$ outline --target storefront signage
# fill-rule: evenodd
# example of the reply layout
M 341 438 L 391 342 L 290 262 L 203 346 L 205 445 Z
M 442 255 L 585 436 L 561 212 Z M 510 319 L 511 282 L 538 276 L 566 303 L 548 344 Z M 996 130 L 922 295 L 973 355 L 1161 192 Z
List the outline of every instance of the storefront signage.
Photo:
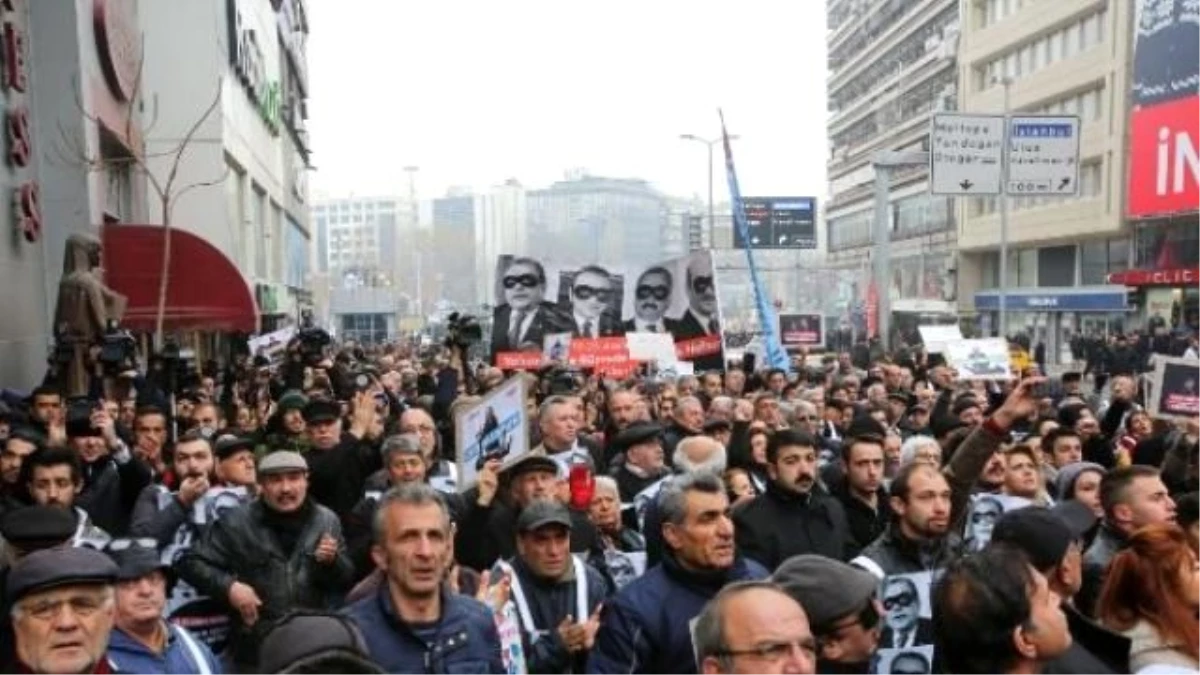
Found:
M 1061 312 L 1119 312 L 1127 310 L 1127 294 L 1124 287 L 1112 287 L 1107 289 L 1087 292 L 1055 292 L 1023 290 L 1012 291 L 1006 295 L 1006 309 L 1014 311 Z M 975 303 L 977 311 L 997 311 L 999 307 L 999 297 L 996 291 L 984 291 L 975 294 Z
M 27 242 L 35 242 L 40 238 L 42 219 L 40 208 L 40 189 L 35 179 L 21 180 L 21 174 L 27 174 L 34 149 L 30 115 L 25 97 L 28 80 L 26 56 L 27 45 L 25 21 L 27 10 L 22 0 L 0 0 L 0 52 L 3 56 L 3 67 L 0 71 L 0 82 L 7 95 L 7 106 L 4 112 L 5 124 L 5 153 L 9 167 L 17 177 L 12 195 L 12 206 L 15 226 Z
M 230 28 L 230 63 L 236 75 L 258 110 L 259 115 L 273 136 L 278 134 L 282 107 L 282 98 L 280 84 L 277 80 L 270 80 L 267 75 L 266 63 L 260 39 L 255 29 L 244 26 L 242 14 L 239 9 L 237 0 L 228 0 L 228 5 Z
M 1193 286 L 1200 282 L 1200 268 L 1176 268 L 1171 269 L 1133 270 L 1108 275 L 1108 283 L 1135 287 L 1142 286 Z

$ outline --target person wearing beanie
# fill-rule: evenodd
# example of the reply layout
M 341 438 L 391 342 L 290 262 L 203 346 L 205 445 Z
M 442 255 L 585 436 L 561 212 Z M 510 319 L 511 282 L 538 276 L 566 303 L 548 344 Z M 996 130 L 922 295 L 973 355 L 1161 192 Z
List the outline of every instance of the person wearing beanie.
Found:
M 386 672 L 369 658 L 364 638 L 352 621 L 336 613 L 297 612 L 287 615 L 274 625 L 259 647 L 259 672 L 270 674 L 329 673 L 359 673 L 372 675 Z
M 807 614 L 812 632 L 817 641 L 817 673 L 870 673 L 873 656 L 879 644 L 881 618 L 885 613 L 877 597 L 878 578 L 863 569 L 819 555 L 805 554 L 786 559 L 770 578 L 802 606 Z
M 1100 499 L 1100 483 L 1106 472 L 1103 466 L 1095 463 L 1078 461 L 1060 467 L 1054 483 L 1055 499 L 1059 502 L 1070 500 L 1078 501 L 1088 507 L 1098 518 L 1102 518 L 1104 514 Z

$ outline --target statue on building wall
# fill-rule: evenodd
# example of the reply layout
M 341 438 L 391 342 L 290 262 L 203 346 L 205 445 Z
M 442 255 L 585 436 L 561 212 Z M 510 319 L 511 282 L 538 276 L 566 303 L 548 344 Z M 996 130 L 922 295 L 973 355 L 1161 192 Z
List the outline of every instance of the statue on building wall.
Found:
M 90 375 L 95 371 L 99 349 L 108 333 L 113 330 L 124 315 L 127 303 L 126 297 L 112 290 L 104 283 L 101 265 L 101 244 L 98 238 L 83 234 L 74 234 L 69 237 L 65 248 L 63 277 L 60 281 L 54 323 L 60 353 L 64 355 L 65 362 L 59 362 L 58 379 L 68 396 L 85 396 L 88 392 Z

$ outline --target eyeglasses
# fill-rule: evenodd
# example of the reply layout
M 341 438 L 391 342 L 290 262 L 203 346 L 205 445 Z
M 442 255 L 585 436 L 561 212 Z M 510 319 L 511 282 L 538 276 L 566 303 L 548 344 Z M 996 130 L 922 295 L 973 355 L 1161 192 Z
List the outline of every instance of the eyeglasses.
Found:
M 991 522 L 997 520 L 1000 514 L 987 510 L 982 510 L 971 514 L 971 522 L 976 523 Z
M 508 277 L 503 278 L 503 285 L 505 289 L 512 289 L 519 285 L 526 288 L 533 288 L 540 285 L 541 281 L 536 275 L 530 274 Z
M 30 616 L 40 621 L 48 621 L 59 615 L 65 606 L 69 606 L 73 614 L 80 617 L 89 617 L 109 604 L 112 596 L 106 594 L 102 595 L 75 595 L 67 598 L 56 600 L 45 600 L 32 603 L 18 609 L 19 612 Z
M 657 286 L 644 285 L 636 287 L 636 298 L 640 300 L 645 300 L 652 297 L 657 300 L 666 300 L 670 294 L 670 288 L 665 286 Z
M 798 652 L 802 655 L 811 658 L 816 654 L 816 644 L 813 638 L 791 641 L 784 641 L 766 642 L 747 649 L 728 649 L 719 651 L 715 654 L 720 657 L 748 657 L 770 662 L 778 662 Z
M 886 597 L 883 601 L 884 608 L 889 612 L 897 608 L 905 608 L 913 606 L 917 600 L 916 596 L 906 593 L 894 596 Z
M 135 547 L 140 549 L 157 551 L 158 547 L 157 540 L 150 538 L 123 538 L 112 540 L 107 546 L 107 550 L 114 552 L 120 552 L 128 550 Z
M 714 281 L 712 276 L 695 276 L 691 282 L 691 286 L 694 292 L 698 294 L 704 294 L 710 292 L 714 287 Z
M 594 297 L 606 303 L 612 296 L 612 290 L 608 289 L 596 288 L 583 284 L 573 287 L 573 294 L 578 298 L 582 300 L 588 300 Z

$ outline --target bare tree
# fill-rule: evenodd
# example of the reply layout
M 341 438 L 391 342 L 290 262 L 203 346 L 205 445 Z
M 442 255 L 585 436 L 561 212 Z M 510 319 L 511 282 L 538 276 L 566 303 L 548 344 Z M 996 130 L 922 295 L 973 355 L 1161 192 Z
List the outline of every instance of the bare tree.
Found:
M 147 152 L 144 142 L 136 144 L 138 113 L 145 104 L 142 94 L 144 54 L 144 48 L 138 61 L 128 100 L 129 110 L 124 131 L 124 141 L 127 145 L 128 154 L 121 157 L 106 157 L 100 152 L 93 154 L 88 151 L 86 140 L 73 139 L 59 120 L 58 127 L 63 150 L 60 154 L 67 161 L 85 166 L 89 171 L 106 173 L 116 169 L 144 176 L 159 204 L 159 216 L 163 230 L 163 244 L 155 322 L 154 343 L 156 348 L 162 347 L 166 304 L 170 280 L 170 270 L 172 251 L 172 224 L 173 210 L 180 198 L 190 191 L 223 183 L 230 173 L 227 165 L 220 176 L 209 180 L 179 183 L 179 168 L 199 130 L 218 108 L 221 102 L 222 84 L 219 80 L 210 101 L 177 143 L 162 151 Z M 86 108 L 79 96 L 79 87 L 74 87 L 76 107 L 86 120 L 95 126 L 97 130 L 109 128 L 100 118 Z M 157 95 L 152 100 L 152 118 L 145 126 L 144 135 L 149 135 L 157 121 Z M 162 159 L 166 168 L 157 172 L 151 165 Z

